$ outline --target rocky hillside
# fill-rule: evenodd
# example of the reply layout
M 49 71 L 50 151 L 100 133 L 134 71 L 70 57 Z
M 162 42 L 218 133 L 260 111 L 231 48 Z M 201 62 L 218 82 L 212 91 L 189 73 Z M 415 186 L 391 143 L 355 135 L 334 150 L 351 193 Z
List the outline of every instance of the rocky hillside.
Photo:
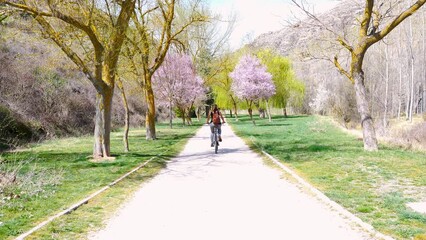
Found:
M 262 34 L 251 43 L 251 47 L 256 48 L 270 48 L 277 51 L 281 54 L 286 56 L 291 54 L 295 50 L 304 48 L 310 44 L 314 40 L 326 35 L 330 36 L 331 34 L 324 26 L 338 33 L 342 33 L 343 26 L 353 26 L 355 20 L 354 16 L 359 15 L 362 11 L 362 7 L 359 1 L 349 0 L 341 2 L 339 5 L 327 12 L 317 15 L 318 18 L 322 24 L 312 19 L 308 18 L 300 21 L 290 26 L 285 27 L 279 31 Z

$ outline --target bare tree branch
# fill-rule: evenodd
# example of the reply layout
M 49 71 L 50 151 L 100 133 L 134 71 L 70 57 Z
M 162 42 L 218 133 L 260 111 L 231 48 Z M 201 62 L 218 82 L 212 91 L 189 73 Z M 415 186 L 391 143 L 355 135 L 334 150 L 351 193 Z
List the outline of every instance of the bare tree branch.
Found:
M 336 55 L 334 58 L 334 64 L 340 73 L 345 76 L 353 83 L 355 82 L 353 78 L 350 73 L 345 70 L 341 65 L 338 60 L 338 58 Z
M 391 31 L 403 21 L 410 16 L 426 3 L 426 0 L 419 0 L 416 2 L 410 7 L 397 16 L 394 20 L 389 23 L 379 32 L 370 37 L 369 40 L 370 43 L 373 44 L 379 41 L 389 34 Z
M 374 2 L 374 0 L 366 0 L 366 3 L 363 16 L 362 16 L 360 32 L 360 36 L 361 38 L 367 36 L 373 12 Z

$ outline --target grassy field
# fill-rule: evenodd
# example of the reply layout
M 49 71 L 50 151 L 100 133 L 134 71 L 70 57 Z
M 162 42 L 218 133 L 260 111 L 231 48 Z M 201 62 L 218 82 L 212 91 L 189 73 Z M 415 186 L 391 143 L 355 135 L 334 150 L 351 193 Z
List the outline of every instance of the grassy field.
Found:
M 414 212 L 405 206 L 406 202 L 426 201 L 426 153 L 410 151 L 381 145 L 378 152 L 364 152 L 362 140 L 343 132 L 324 118 L 308 116 L 301 116 L 285 118 L 275 117 L 270 124 L 267 119 L 256 119 L 257 126 L 253 127 L 248 118 L 243 116 L 238 122 L 230 121 L 233 129 L 249 143 L 254 149 L 266 151 L 290 167 L 333 200 L 337 202 L 362 219 L 372 225 L 378 230 L 399 239 L 408 239 L 426 237 L 426 215 Z
M 134 130 L 130 132 L 130 153 L 123 153 L 122 132 L 112 132 L 111 151 L 116 160 L 100 162 L 89 161 L 92 153 L 93 140 L 91 136 L 86 137 L 61 139 L 48 141 L 14 153 L 1 154 L 0 159 L 0 172 L 9 172 L 20 171 L 14 183 L 8 187 L 2 187 L 0 194 L 0 239 L 11 239 L 58 212 L 63 210 L 101 188 L 142 163 L 154 157 L 153 161 L 145 167 L 71 214 L 64 216 L 45 227 L 29 238 L 40 239 L 84 239 L 87 232 L 95 229 L 102 225 L 102 220 L 109 216 L 128 196 L 138 188 L 142 182 L 156 174 L 165 165 L 165 161 L 176 155 L 201 124 L 194 121 L 194 126 L 186 127 L 176 124 L 172 130 L 165 125 L 158 125 L 157 130 L 158 141 L 145 141 L 145 129 Z

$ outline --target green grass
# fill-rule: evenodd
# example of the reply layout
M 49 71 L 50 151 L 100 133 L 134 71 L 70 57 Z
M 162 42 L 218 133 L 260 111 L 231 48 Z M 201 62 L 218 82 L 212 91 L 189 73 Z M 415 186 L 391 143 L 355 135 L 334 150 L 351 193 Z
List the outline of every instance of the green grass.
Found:
M 196 121 L 194 126 L 183 127 L 179 124 L 175 124 L 173 129 L 169 129 L 165 124 L 157 125 L 157 141 L 145 141 L 145 129 L 134 130 L 130 132 L 130 153 L 123 152 L 122 132 L 112 132 L 111 151 L 116 160 L 96 163 L 89 161 L 92 153 L 93 140 L 92 136 L 77 138 L 70 138 L 47 141 L 15 153 L 8 153 L 0 156 L 0 164 L 20 167 L 20 163 L 25 162 L 20 171 L 17 179 L 34 172 L 33 178 L 41 183 L 30 188 L 12 189 L 6 189 L 0 196 L 2 196 L 0 210 L 0 239 L 11 239 L 22 233 L 51 216 L 61 211 L 111 182 L 130 170 L 151 158 L 157 156 L 151 163 L 91 202 L 71 214 L 65 216 L 45 227 L 32 237 L 39 239 L 76 239 L 85 238 L 87 232 L 97 228 L 102 225 L 102 220 L 109 216 L 119 204 L 126 200 L 129 195 L 139 187 L 142 182 L 156 174 L 165 165 L 165 161 L 176 155 L 201 124 Z
M 330 123 L 324 118 L 308 116 L 298 116 L 286 118 L 275 117 L 270 124 L 267 119 L 256 119 L 257 126 L 253 127 L 248 117 L 242 116 L 238 122 L 229 121 L 237 134 L 245 138 L 248 143 L 255 149 L 264 150 L 280 160 L 331 198 L 365 221 L 371 224 L 378 230 L 399 239 L 410 239 L 415 236 L 426 234 L 426 216 L 412 211 L 405 206 L 406 202 L 426 200 L 426 153 L 410 151 L 383 145 L 378 152 L 363 152 L 363 141 L 345 133 Z

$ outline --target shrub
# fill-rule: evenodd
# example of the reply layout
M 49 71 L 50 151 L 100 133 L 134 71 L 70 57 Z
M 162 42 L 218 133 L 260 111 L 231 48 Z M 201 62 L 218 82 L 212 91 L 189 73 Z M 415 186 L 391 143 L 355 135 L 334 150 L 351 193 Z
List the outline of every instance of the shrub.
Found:
M 17 117 L 12 114 L 9 109 L 1 105 L 0 106 L 0 152 L 18 145 L 30 141 L 34 137 L 33 130 L 27 124 L 23 122 Z

